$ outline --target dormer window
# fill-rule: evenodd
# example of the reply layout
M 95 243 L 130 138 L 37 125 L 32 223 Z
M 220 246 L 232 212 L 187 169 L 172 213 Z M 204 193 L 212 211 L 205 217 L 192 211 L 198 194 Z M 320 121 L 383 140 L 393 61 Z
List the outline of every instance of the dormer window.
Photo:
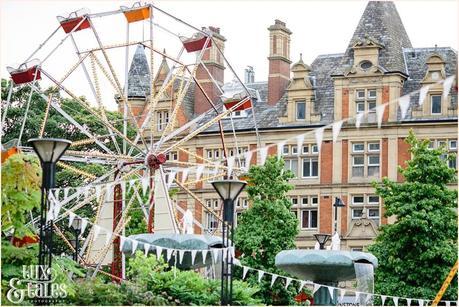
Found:
M 299 120 L 305 120 L 306 118 L 306 105 L 305 101 L 300 101 L 296 102 L 296 119 Z
M 367 70 L 373 66 L 371 62 L 369 61 L 364 61 L 360 62 L 360 68 L 363 70 Z
M 434 115 L 438 115 L 442 113 L 441 107 L 441 95 L 432 95 L 431 98 L 431 114 Z
M 376 97 L 377 93 L 376 89 L 363 89 L 359 90 L 356 90 L 356 113 L 365 112 L 365 111 L 369 112 L 373 112 L 375 111 L 376 103 Z

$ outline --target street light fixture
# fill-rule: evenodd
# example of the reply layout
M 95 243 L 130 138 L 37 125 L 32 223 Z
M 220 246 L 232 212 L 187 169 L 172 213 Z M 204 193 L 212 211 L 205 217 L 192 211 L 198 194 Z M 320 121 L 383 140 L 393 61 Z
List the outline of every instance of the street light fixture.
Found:
M 337 222 L 338 208 L 346 207 L 345 206 L 345 205 L 341 199 L 342 198 L 336 197 L 335 196 L 335 201 L 333 205 L 335 208 L 334 225 L 334 229 L 336 234 L 337 233 L 338 227 L 337 228 L 338 223 Z
M 325 244 L 328 240 L 330 237 L 330 235 L 328 234 L 314 234 L 315 239 L 316 239 L 320 246 L 320 249 L 323 250 L 325 249 Z
M 64 139 L 50 138 L 35 138 L 28 141 L 40 159 L 42 170 L 41 202 L 40 213 L 40 233 L 39 256 L 39 264 L 41 267 L 42 272 L 51 267 L 52 260 L 53 220 L 47 221 L 46 216 L 49 209 L 48 200 L 48 196 L 49 190 L 55 187 L 55 182 L 56 164 L 70 145 L 72 142 Z M 39 281 L 48 281 L 53 277 L 49 276 L 40 276 Z M 48 299 L 44 298 L 38 303 L 43 303 L 46 305 L 48 303 Z
M 78 264 L 79 245 L 79 237 L 81 233 L 82 225 L 82 218 L 78 216 L 75 216 L 74 221 L 73 219 L 71 227 L 73 228 L 75 235 L 75 250 L 74 259 Z
M 228 234 L 231 230 L 231 245 L 233 245 L 234 223 L 234 202 L 247 184 L 247 182 L 238 180 L 221 180 L 210 182 L 223 201 L 223 212 L 222 235 L 223 247 L 230 247 Z M 226 257 L 222 257 L 222 269 L 221 292 L 221 306 L 232 305 L 233 262 L 233 258 L 229 254 L 228 249 Z

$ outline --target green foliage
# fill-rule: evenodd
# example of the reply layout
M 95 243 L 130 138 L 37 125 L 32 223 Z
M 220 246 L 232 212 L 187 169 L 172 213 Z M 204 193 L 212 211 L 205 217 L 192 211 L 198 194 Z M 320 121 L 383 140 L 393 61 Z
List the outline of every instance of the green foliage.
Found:
M 162 259 L 158 261 L 155 257 L 151 256 L 147 257 L 141 252 L 137 252 L 136 256 L 130 259 L 129 263 L 128 276 L 134 284 L 144 287 L 153 294 L 160 295 L 168 299 L 168 304 L 187 305 L 218 305 L 220 301 L 220 280 L 205 279 L 199 274 L 192 271 L 181 271 L 175 268 L 168 269 L 168 266 Z M 239 281 L 234 281 L 233 288 L 233 305 L 257 305 L 261 302 L 253 296 L 258 292 L 258 287 L 251 287 L 247 283 Z
M 14 229 L 14 236 L 20 238 L 32 234 L 32 230 L 26 225 L 30 217 L 29 212 L 40 207 L 40 203 L 41 169 L 39 161 L 35 156 L 20 154 L 16 154 L 9 157 L 2 165 L 2 186 L 1 190 L 2 200 L 2 213 L 1 217 L 2 225 L 2 231 Z
M 291 203 L 286 193 L 293 188 L 288 182 L 294 175 L 289 171 L 284 171 L 284 161 L 270 156 L 263 166 L 252 166 L 248 172 L 249 184 L 246 189 L 252 206 L 238 218 L 238 225 L 235 232 L 235 248 L 244 254 L 240 257 L 242 264 L 255 268 L 278 274 L 285 275 L 285 272 L 275 268 L 275 255 L 284 249 L 291 249 L 295 247 L 295 239 L 298 234 L 298 221 L 290 211 Z M 271 289 L 269 280 L 263 280 L 261 284 L 261 290 L 257 295 L 267 304 L 274 304 L 289 305 L 294 304 L 293 299 L 296 293 L 292 284 L 286 291 L 282 282 L 277 281 Z M 257 276 L 249 276 L 248 281 L 253 285 L 258 284 Z
M 429 140 L 419 141 L 411 131 L 406 141 L 411 147 L 412 159 L 408 161 L 405 169 L 399 168 L 400 173 L 406 178 L 405 182 L 397 183 L 384 178 L 382 183 L 374 183 L 377 194 L 383 198 L 386 211 L 384 216 L 396 216 L 397 220 L 394 224 L 382 226 L 374 244 L 368 249 L 379 259 L 379 266 L 376 271 L 375 282 L 375 292 L 397 296 L 433 299 L 457 259 L 457 214 L 454 210 L 457 206 L 457 191 L 448 189 L 447 184 L 455 181 L 456 173 L 454 169 L 450 169 L 441 157 L 446 153 L 444 149 L 428 149 Z M 457 300 L 457 278 L 453 282 L 445 294 L 444 299 Z

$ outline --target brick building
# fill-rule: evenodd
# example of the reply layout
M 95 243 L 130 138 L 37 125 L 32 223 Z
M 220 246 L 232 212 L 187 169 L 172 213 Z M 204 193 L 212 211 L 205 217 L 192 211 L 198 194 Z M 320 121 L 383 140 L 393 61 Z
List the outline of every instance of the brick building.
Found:
M 246 83 L 255 103 L 255 116 L 262 146 L 273 144 L 342 119 L 355 117 L 359 112 L 369 111 L 358 130 L 352 121 L 344 123 L 337 142 L 333 143 L 330 129 L 325 131 L 323 142 L 319 151 L 313 134 L 307 135 L 300 149 L 295 141 L 285 144 L 280 154 L 286 162 L 286 168 L 296 173 L 292 182 L 296 188 L 289 193 L 293 204 L 292 212 L 299 220 L 300 234 L 297 239 L 298 248 L 310 248 L 314 246 L 313 234 L 319 232 L 332 233 L 335 218 L 332 203 L 339 196 L 347 206 L 338 212 L 338 230 L 342 238 L 342 248 L 360 250 L 369 244 L 376 235 L 378 225 L 392 222 L 383 217 L 383 205 L 370 183 L 385 177 L 399 181 L 403 180 L 396 169 L 411 157 L 404 139 L 412 128 L 418 137 L 431 139 L 433 146 L 446 145 L 450 152 L 457 152 L 457 80 L 446 99 L 442 97 L 442 86 L 435 83 L 457 73 L 457 52 L 449 47 L 414 48 L 393 2 L 373 1 L 368 3 L 347 48 L 343 53 L 318 55 L 311 64 L 304 63 L 300 56 L 293 65 L 290 50 L 290 36 L 292 32 L 283 21 L 276 20 L 268 29 L 270 50 L 268 56 L 269 74 L 266 81 L 255 82 L 253 69 L 246 69 Z M 169 161 L 201 162 L 205 159 L 218 160 L 222 158 L 218 124 L 215 124 L 182 146 L 190 153 L 180 151 L 169 153 Z M 129 100 L 138 118 L 143 119 L 150 89 L 147 59 L 142 47 L 138 47 L 129 74 Z M 258 148 L 251 109 L 233 113 L 232 119 L 222 119 L 230 155 L 236 153 L 234 140 L 230 137 L 234 124 L 239 152 Z M 210 109 L 201 90 L 192 82 L 178 113 L 176 127 L 180 126 Z M 402 121 L 397 104 L 390 104 L 385 110 L 381 127 L 377 126 L 376 114 L 370 110 L 382 104 L 419 89 L 426 85 L 431 85 L 421 107 L 418 95 L 412 95 L 407 117 Z M 154 135 L 160 134 L 169 120 L 180 83 L 175 84 L 159 101 L 155 115 Z M 207 229 L 217 227 L 216 221 L 189 194 L 179 193 L 173 200 L 182 207 L 192 209 L 195 218 Z M 204 62 L 223 89 L 237 87 L 237 83 L 225 82 L 223 61 L 213 46 L 205 51 Z M 221 204 L 217 195 L 206 181 L 188 187 L 209 207 L 217 210 Z M 196 77 L 219 109 L 223 108 L 216 89 L 203 67 L 197 68 Z M 155 86 L 159 88 L 170 69 L 164 58 L 155 78 Z M 221 49 L 228 43 L 218 28 L 210 27 Z M 237 211 L 241 212 L 250 205 L 243 192 L 237 204 Z M 210 113 L 197 124 L 203 124 L 216 115 Z M 253 154 L 251 163 L 260 162 L 259 155 Z M 268 151 L 270 155 L 278 154 L 275 146 Z M 456 168 L 456 163 L 451 161 L 450 166 Z

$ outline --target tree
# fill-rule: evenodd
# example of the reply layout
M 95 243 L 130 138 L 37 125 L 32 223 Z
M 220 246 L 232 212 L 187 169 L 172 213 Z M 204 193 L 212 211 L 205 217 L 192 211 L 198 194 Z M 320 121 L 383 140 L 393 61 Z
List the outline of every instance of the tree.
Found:
M 284 161 L 270 156 L 263 166 L 252 166 L 248 173 L 248 185 L 246 189 L 251 205 L 238 219 L 238 225 L 235 231 L 235 248 L 243 254 L 240 258 L 242 264 L 276 274 L 286 275 L 284 271 L 275 268 L 275 255 L 284 249 L 291 249 L 295 247 L 295 239 L 298 233 L 298 221 L 290 210 L 291 203 L 286 193 L 294 187 L 287 182 L 293 177 L 292 171 L 284 171 Z M 270 286 L 271 280 L 263 280 L 261 284 L 261 290 L 258 294 L 266 304 L 274 304 L 289 305 L 294 304 L 293 298 L 295 294 L 292 286 L 290 291 L 284 289 L 284 285 L 278 280 L 273 287 Z M 247 279 L 254 284 L 258 284 L 257 276 L 251 276 Z
M 417 139 L 411 130 L 406 141 L 411 146 L 410 150 L 412 157 L 407 163 L 407 168 L 399 168 L 399 172 L 404 176 L 405 181 L 401 183 L 394 182 L 386 178 L 380 183 L 374 183 L 377 194 L 383 198 L 386 211 L 385 216 L 396 216 L 398 220 L 393 224 L 382 226 L 374 244 L 368 248 L 379 260 L 379 266 L 376 271 L 375 282 L 375 292 L 383 294 L 406 297 L 433 299 L 457 258 L 457 214 L 454 210 L 457 206 L 457 191 L 448 189 L 447 184 L 453 182 L 457 176 L 455 170 L 448 167 L 444 160 L 445 148 L 428 149 L 429 140 L 421 141 Z M 457 279 L 456 278 L 443 297 L 446 299 L 457 300 Z
M 2 164 L 1 177 L 2 175 L 2 186 L 1 190 L 2 200 L 2 213 L 1 217 L 2 225 L 2 232 L 13 230 L 15 237 L 20 238 L 32 234 L 32 229 L 27 224 L 29 221 L 30 213 L 40 207 L 41 166 L 37 157 L 17 153 L 11 156 Z

